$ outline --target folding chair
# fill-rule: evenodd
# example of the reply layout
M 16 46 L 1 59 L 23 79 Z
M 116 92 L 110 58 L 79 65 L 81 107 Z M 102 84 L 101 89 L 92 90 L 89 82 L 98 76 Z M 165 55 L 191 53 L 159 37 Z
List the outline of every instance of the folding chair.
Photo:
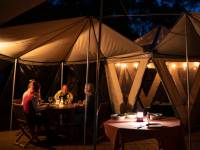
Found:
M 110 110 L 110 106 L 109 102 L 104 102 L 100 103 L 100 104 L 97 111 L 98 115 L 98 134 L 97 141 L 99 141 L 104 138 L 106 137 L 104 132 L 104 128 L 103 123 L 110 118 L 111 111 Z
M 17 137 L 15 141 L 15 144 L 21 146 L 21 147 L 25 147 L 33 140 L 33 136 L 31 134 L 29 126 L 27 121 L 26 118 L 23 108 L 23 106 L 21 104 L 13 103 L 13 110 L 14 116 L 18 125 L 19 129 L 19 132 L 17 133 Z M 22 140 L 23 138 L 24 140 L 24 137 L 28 138 L 28 139 L 25 143 L 23 139 L 23 143 Z

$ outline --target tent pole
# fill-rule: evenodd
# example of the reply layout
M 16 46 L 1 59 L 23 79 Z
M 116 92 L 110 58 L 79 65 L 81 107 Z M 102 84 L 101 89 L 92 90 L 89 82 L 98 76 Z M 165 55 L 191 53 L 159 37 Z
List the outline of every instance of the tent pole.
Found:
M 16 77 L 16 73 L 17 61 L 17 57 L 15 60 L 14 68 L 13 79 L 12 92 L 12 100 L 11 107 L 10 120 L 10 130 L 12 130 L 13 114 L 12 115 L 13 112 L 13 105 L 15 90 L 15 85 Z
M 63 74 L 64 62 L 61 62 L 61 85 L 60 85 L 62 89 L 63 81 Z
M 100 53 L 101 49 L 100 51 L 101 45 L 101 33 L 102 27 L 103 11 L 103 0 L 101 0 L 100 3 L 100 13 L 99 28 L 99 36 L 98 47 L 97 51 L 96 64 L 96 82 L 95 97 L 95 107 L 94 122 L 94 128 L 93 143 L 93 150 L 96 150 L 97 135 L 98 123 L 98 112 L 97 108 L 98 110 L 99 96 L 99 77 L 100 61 Z
M 88 96 L 89 95 L 85 94 L 85 106 L 84 121 L 84 145 L 86 145 L 86 138 L 87 124 L 87 110 L 88 100 Z M 89 36 L 89 41 L 88 48 L 86 52 L 87 56 L 86 55 L 87 59 L 86 74 L 86 86 L 88 83 L 89 69 L 89 56 L 90 42 L 90 33 L 91 25 L 91 21 L 89 20 L 90 21 Z
M 187 84 L 186 83 L 187 87 L 187 112 L 188 114 L 187 113 L 188 117 L 188 150 L 192 149 L 191 148 L 191 129 L 190 120 L 191 122 L 190 117 L 190 93 L 189 78 L 189 65 L 188 46 L 187 31 L 187 15 L 186 15 L 185 30 L 185 43 L 186 47 L 185 51 L 186 55 L 186 60 L 187 68 L 186 72 Z

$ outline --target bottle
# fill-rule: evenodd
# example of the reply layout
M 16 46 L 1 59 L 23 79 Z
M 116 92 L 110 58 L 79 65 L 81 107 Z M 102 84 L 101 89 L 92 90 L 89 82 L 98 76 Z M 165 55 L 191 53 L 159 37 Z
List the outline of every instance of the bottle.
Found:
M 150 119 L 150 114 L 151 113 L 147 112 L 147 119 L 149 125 Z
M 61 98 L 60 104 L 61 103 L 62 106 L 63 104 L 63 95 Z

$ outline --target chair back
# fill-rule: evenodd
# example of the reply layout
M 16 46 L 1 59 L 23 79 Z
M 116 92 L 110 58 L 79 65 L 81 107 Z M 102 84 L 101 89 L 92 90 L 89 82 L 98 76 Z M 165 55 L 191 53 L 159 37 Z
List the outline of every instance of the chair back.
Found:
M 101 102 L 98 108 L 98 118 L 99 122 L 98 120 L 99 124 L 100 124 L 110 118 L 110 107 L 109 102 L 103 102 L 102 104 Z
M 21 122 L 26 123 L 26 117 L 23 109 L 23 105 L 17 103 L 13 103 L 13 112 L 16 119 L 18 123 L 20 122 L 23 123 Z

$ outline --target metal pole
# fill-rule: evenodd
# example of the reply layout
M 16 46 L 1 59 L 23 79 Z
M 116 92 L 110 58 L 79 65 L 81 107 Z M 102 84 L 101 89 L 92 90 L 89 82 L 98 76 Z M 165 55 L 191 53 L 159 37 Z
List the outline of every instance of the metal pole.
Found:
M 85 107 L 84 122 L 84 146 L 86 143 L 86 133 L 87 129 L 86 131 L 87 127 L 87 109 L 88 105 L 87 107 L 88 103 L 88 96 L 86 93 L 85 98 Z M 90 34 L 91 24 L 91 20 L 89 20 L 90 24 L 89 33 L 89 42 L 87 52 L 86 50 L 87 55 L 87 59 L 86 74 L 86 86 L 88 83 L 89 69 L 89 56 L 90 42 Z
M 188 121 L 188 150 L 192 149 L 191 148 L 191 131 L 190 127 L 191 129 L 190 120 L 190 93 L 189 78 L 189 64 L 188 47 L 187 32 L 187 15 L 186 15 L 185 30 L 185 40 L 186 50 L 185 48 L 186 52 L 186 59 L 187 69 L 186 73 L 187 81 L 187 107 L 188 111 L 187 109 Z
M 100 56 L 101 40 L 101 33 L 102 27 L 103 11 L 103 0 L 101 0 L 100 5 L 100 13 L 99 28 L 99 36 L 98 47 L 97 51 L 96 66 L 96 82 L 95 97 L 95 106 L 94 121 L 94 129 L 93 144 L 93 150 L 96 150 L 97 135 L 98 123 L 98 113 L 97 108 L 98 110 L 99 96 L 99 77 L 100 61 Z
M 16 75 L 16 71 L 17 63 L 17 59 L 15 59 L 14 69 L 13 78 L 12 92 L 12 100 L 11 107 L 10 120 L 10 130 L 12 130 L 13 114 L 12 115 L 13 112 L 13 104 L 15 91 L 15 87 Z
M 63 74 L 64 62 L 61 62 L 61 87 L 62 89 L 63 81 Z

